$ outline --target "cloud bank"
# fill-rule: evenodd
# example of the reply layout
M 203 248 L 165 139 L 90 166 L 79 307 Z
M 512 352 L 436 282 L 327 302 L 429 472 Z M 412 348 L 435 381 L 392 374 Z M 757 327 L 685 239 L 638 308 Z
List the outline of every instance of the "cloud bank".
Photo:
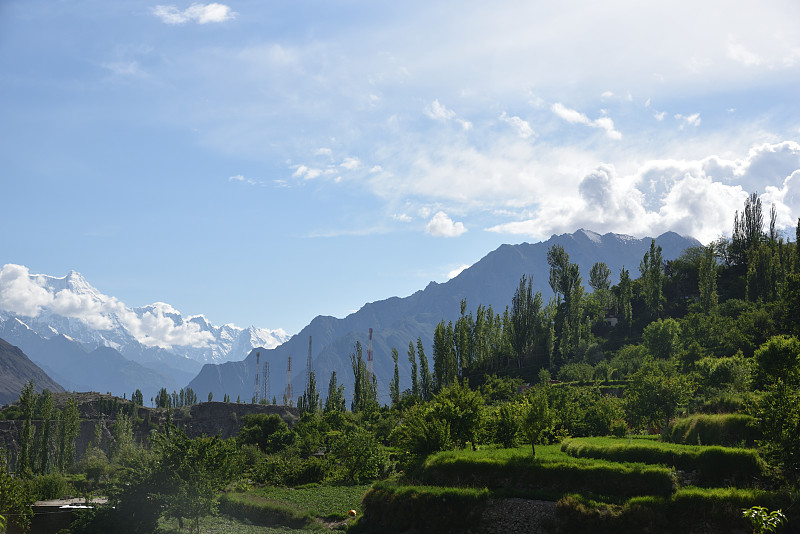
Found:
M 31 317 L 36 317 L 43 313 L 51 313 L 68 318 L 74 318 L 95 329 L 106 330 L 121 326 L 145 346 L 167 348 L 178 346 L 205 347 L 214 338 L 209 332 L 201 330 L 198 324 L 191 322 L 177 322 L 167 315 L 178 312 L 170 307 L 159 303 L 137 312 L 115 298 L 103 295 L 92 289 L 87 292 L 77 292 L 66 289 L 55 291 L 47 285 L 48 277 L 31 274 L 26 266 L 6 263 L 0 270 L 0 311 Z

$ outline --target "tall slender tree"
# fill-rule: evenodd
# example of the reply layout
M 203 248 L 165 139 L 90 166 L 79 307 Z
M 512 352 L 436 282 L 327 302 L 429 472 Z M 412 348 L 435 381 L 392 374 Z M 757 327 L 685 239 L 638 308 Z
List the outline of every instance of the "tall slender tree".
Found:
M 418 374 L 418 367 L 416 357 L 416 350 L 413 341 L 409 341 L 408 358 L 410 364 L 411 384 L 411 394 L 416 399 L 421 399 L 421 395 Z
M 424 351 L 424 347 L 421 338 L 418 337 L 416 346 L 417 348 L 417 356 L 419 360 L 420 388 L 420 394 L 423 401 L 429 401 L 433 396 L 433 378 L 429 368 L 429 363 Z
M 661 317 L 665 300 L 663 294 L 663 283 L 664 277 L 662 247 L 656 245 L 653 238 L 649 249 L 645 254 L 639 266 L 641 276 L 643 297 L 649 321 L 655 320 Z
M 392 405 L 395 406 L 399 403 L 400 399 L 399 373 L 399 369 L 398 362 L 399 354 L 396 348 L 392 347 L 391 355 L 393 360 L 394 366 L 394 372 L 392 380 L 390 382 L 390 394 Z

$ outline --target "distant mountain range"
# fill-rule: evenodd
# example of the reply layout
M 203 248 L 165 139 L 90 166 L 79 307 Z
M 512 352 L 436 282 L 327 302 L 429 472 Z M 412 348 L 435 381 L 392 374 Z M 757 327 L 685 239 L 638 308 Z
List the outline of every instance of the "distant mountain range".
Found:
M 532 276 L 534 291 L 541 291 L 546 301 L 551 295 L 546 252 L 553 244 L 560 244 L 580 268 L 585 285 L 591 265 L 602 260 L 611 268 L 614 283 L 623 265 L 638 277 L 638 265 L 652 240 L 608 233 L 602 236 L 587 230 L 555 236 L 542 243 L 503 245 L 446 283 L 431 282 L 426 288 L 404 298 L 394 297 L 368 304 L 343 319 L 320 315 L 290 340 L 284 331 L 211 325 L 201 314 L 185 318 L 168 304 L 160 303 L 133 309 L 93 288 L 80 274 L 74 271 L 61 278 L 39 275 L 29 275 L 51 296 L 51 305 L 44 305 L 33 317 L 0 311 L 0 338 L 16 346 L 56 382 L 68 390 L 108 392 L 122 396 L 140 388 L 147 399 L 164 386 L 170 391 L 189 385 L 202 400 L 211 392 L 217 400 L 226 394 L 249 402 L 256 387 L 256 353 L 260 354 L 259 395 L 266 385 L 268 398 L 283 399 L 289 374 L 296 399 L 304 389 L 309 341 L 312 337 L 312 366 L 324 396 L 332 370 L 351 395 L 353 378 L 349 355 L 358 339 L 364 347 L 365 359 L 369 328 L 373 328 L 374 366 L 382 402 L 388 402 L 388 384 L 393 371 L 391 348 L 399 350 L 401 390 L 410 386 L 409 366 L 406 355 L 409 342 L 421 338 L 430 360 L 433 330 L 438 322 L 457 319 L 462 298 L 472 312 L 480 303 L 501 313 L 509 303 L 523 273 Z M 656 238 L 665 259 L 674 259 L 688 247 L 699 245 L 698 241 L 669 232 Z M 143 325 L 155 323 L 170 333 L 170 344 L 150 336 Z M 293 357 L 292 373 L 287 373 L 288 357 Z M 264 381 L 265 366 L 269 367 L 268 379 Z
M 51 298 L 50 303 L 43 305 L 34 317 L 0 310 L 0 338 L 19 347 L 52 377 L 69 390 L 109 392 L 122 396 L 140 388 L 148 397 L 162 387 L 172 390 L 185 386 L 197 373 L 204 363 L 243 359 L 253 347 L 275 347 L 289 337 L 281 330 L 270 330 L 253 327 L 242 328 L 229 324 L 215 327 L 201 315 L 184 317 L 170 305 L 161 302 L 138 308 L 127 307 L 115 298 L 105 295 L 89 284 L 79 273 L 73 271 L 61 278 L 42 275 L 30 275 L 31 281 Z M 155 323 L 171 337 L 169 345 L 150 336 L 146 327 Z
M 587 285 L 589 271 L 594 262 L 603 261 L 610 267 L 614 284 L 618 281 L 620 269 L 625 266 L 634 278 L 638 277 L 638 266 L 652 239 L 640 239 L 612 233 L 602 235 L 586 230 L 580 230 L 572 234 L 554 235 L 547 241 L 533 244 L 503 245 L 446 283 L 432 282 L 424 289 L 404 298 L 394 297 L 364 305 L 360 310 L 342 319 L 320 315 L 299 333 L 281 345 L 271 349 L 262 347 L 254 350 L 242 361 L 231 361 L 219 364 L 206 364 L 189 384 L 202 399 L 211 391 L 219 399 L 224 393 L 249 401 L 256 390 L 256 352 L 260 355 L 259 393 L 263 392 L 263 371 L 265 363 L 269 364 L 268 397 L 282 399 L 287 383 L 287 359 L 292 356 L 292 379 L 294 401 L 304 390 L 309 337 L 313 338 L 312 359 L 318 387 L 325 395 L 331 372 L 336 371 L 339 382 L 345 384 L 348 400 L 352 392 L 353 375 L 349 357 L 357 340 L 363 345 L 365 360 L 369 329 L 373 327 L 374 367 L 378 382 L 381 403 L 388 402 L 388 383 L 393 373 L 392 346 L 400 352 L 400 390 L 410 387 L 410 368 L 406 355 L 409 342 L 421 337 L 430 361 L 433 331 L 439 320 L 454 321 L 460 313 L 460 301 L 466 298 L 468 309 L 474 311 L 477 305 L 492 306 L 497 314 L 509 304 L 523 274 L 532 276 L 534 291 L 541 291 L 546 301 L 552 294 L 549 284 L 549 268 L 546 258 L 547 250 L 556 243 L 564 247 L 572 262 L 579 264 L 583 281 Z M 695 239 L 668 232 L 656 238 L 665 260 L 677 258 L 687 247 L 701 245 Z
M 36 391 L 40 392 L 44 389 L 48 389 L 52 392 L 61 392 L 65 390 L 54 381 L 40 368 L 29 359 L 19 348 L 8 343 L 0 338 L 0 405 L 7 404 L 15 401 L 19 396 L 22 389 L 27 382 L 33 380 Z

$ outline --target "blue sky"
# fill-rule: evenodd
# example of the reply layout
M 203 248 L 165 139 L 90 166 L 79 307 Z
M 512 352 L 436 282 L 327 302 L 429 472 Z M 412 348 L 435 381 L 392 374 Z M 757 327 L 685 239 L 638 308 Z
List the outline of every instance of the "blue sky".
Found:
M 224 3 L 6 0 L 0 4 L 0 179 L 2 186 L 0 264 L 25 265 L 31 272 L 61 276 L 76 269 L 100 290 L 134 307 L 164 300 L 185 314 L 204 313 L 212 322 L 280 328 L 294 334 L 318 314 L 343 316 L 369 301 L 410 294 L 433 280 L 441 282 L 503 243 L 533 242 L 580 228 L 645 236 L 672 230 L 707 241 L 730 232 L 733 216 L 749 191 L 758 191 L 766 205 L 776 203 L 780 224 L 792 233 L 800 210 L 800 35 L 796 30 L 800 7 L 795 1 L 748 3 L 678 1 L 653 5 L 636 1 L 584 2 L 288 2 L 232 1 Z

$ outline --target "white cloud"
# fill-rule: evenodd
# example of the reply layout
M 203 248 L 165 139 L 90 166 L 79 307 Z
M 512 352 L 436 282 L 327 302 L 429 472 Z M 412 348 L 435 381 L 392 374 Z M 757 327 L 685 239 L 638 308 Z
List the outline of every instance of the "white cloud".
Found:
M 392 219 L 399 222 L 410 222 L 412 219 L 412 217 L 405 213 L 397 213 L 392 215 Z
M 551 108 L 552 112 L 567 122 L 575 124 L 583 124 L 594 128 L 598 128 L 604 130 L 609 138 L 617 140 L 622 139 L 622 134 L 614 128 L 613 120 L 607 117 L 602 117 L 595 120 L 589 119 L 587 115 L 566 107 L 559 102 L 552 105 Z
M 6 264 L 0 270 L 0 309 L 25 316 L 34 317 L 40 313 L 42 308 L 52 303 L 54 297 L 44 286 L 44 279 L 40 277 L 32 277 L 25 266 L 13 264 Z
M 436 99 L 429 105 L 425 108 L 424 113 L 430 118 L 435 120 L 446 121 L 455 118 L 456 114 L 454 111 L 448 109 Z
M 470 267 L 470 265 L 464 264 L 452 270 L 447 273 L 447 279 L 449 280 L 454 278 Z
M 699 113 L 695 113 L 687 116 L 680 114 L 673 115 L 675 119 L 683 123 L 681 127 L 685 126 L 689 126 L 696 127 L 700 125 L 701 121 L 700 115 Z
M 331 149 L 326 147 L 321 147 L 323 148 L 320 148 L 315 151 L 315 155 L 331 157 L 332 155 L 332 151 Z
M 361 165 L 360 159 L 353 157 L 348 157 L 339 165 L 343 168 L 347 170 L 354 170 L 358 169 Z
M 445 213 L 439 210 L 433 217 L 426 226 L 426 233 L 438 237 L 457 237 L 465 233 L 467 230 L 462 222 L 453 222 L 452 219 Z
M 236 15 L 229 6 L 218 3 L 212 3 L 208 4 L 194 4 L 182 11 L 173 5 L 158 5 L 152 8 L 152 13 L 162 20 L 161 21 L 167 24 L 177 25 L 189 22 L 195 22 L 199 24 L 215 23 L 224 22 L 233 19 Z
M 300 178 L 307 180 L 315 179 L 323 174 L 323 170 L 316 168 L 311 168 L 305 165 L 300 164 L 292 167 L 296 170 L 292 175 L 293 177 Z
M 752 66 L 756 66 L 762 63 L 763 61 L 758 55 L 745 48 L 745 46 L 737 42 L 730 41 L 728 45 L 728 57 L 749 67 Z
M 206 346 L 214 337 L 208 332 L 201 330 L 198 324 L 187 322 L 177 323 L 164 314 L 178 312 L 167 305 L 155 305 L 146 311 L 139 314 L 115 298 L 97 294 L 74 292 L 66 288 L 55 293 L 46 286 L 46 277 L 39 275 L 31 275 L 27 267 L 13 264 L 6 264 L 0 270 L 0 310 L 28 317 L 36 317 L 45 310 L 63 317 L 77 319 L 91 328 L 102 330 L 113 328 L 117 320 L 143 345 L 169 348 L 175 345 L 199 347 Z
M 500 120 L 510 125 L 517 133 L 521 138 L 526 139 L 533 135 L 533 131 L 528 122 L 517 116 L 508 116 L 505 111 L 500 115 Z
M 756 190 L 754 186 L 770 184 L 760 197 L 766 206 L 775 203 L 778 214 L 778 228 L 791 228 L 796 222 L 796 214 L 800 212 L 800 144 L 794 141 L 774 144 L 765 144 L 752 148 L 745 159 L 728 159 L 713 155 L 697 160 L 653 160 L 640 165 L 629 174 L 620 174 L 614 166 L 601 164 L 581 178 L 576 191 L 565 190 L 559 197 L 544 199 L 534 212 L 524 219 L 490 227 L 490 231 L 544 238 L 554 233 L 569 232 L 582 226 L 600 232 L 612 231 L 636 235 L 655 235 L 671 230 L 708 242 L 722 235 L 730 235 L 734 212 L 741 209 L 748 192 Z
M 240 174 L 232 176 L 231 175 L 228 179 L 229 182 L 234 182 L 245 183 L 251 185 L 257 185 L 258 181 L 248 178 L 247 178 Z

